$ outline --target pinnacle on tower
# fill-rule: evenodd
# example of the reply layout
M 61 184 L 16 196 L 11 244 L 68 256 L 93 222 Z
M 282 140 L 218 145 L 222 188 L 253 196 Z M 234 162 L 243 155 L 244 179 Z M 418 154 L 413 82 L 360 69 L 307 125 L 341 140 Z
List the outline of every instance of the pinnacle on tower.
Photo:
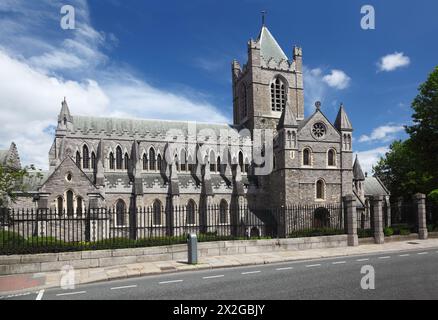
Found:
M 353 129 L 352 125 L 344 109 L 344 105 L 342 104 L 341 103 L 340 108 L 334 125 L 337 130 L 338 128 L 338 131 L 352 131 Z

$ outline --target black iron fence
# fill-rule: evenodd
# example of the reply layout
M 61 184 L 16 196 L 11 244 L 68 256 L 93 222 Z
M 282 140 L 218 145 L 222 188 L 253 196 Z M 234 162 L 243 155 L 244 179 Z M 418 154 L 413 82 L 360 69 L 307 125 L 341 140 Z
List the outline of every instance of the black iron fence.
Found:
M 394 229 L 399 227 L 403 229 L 409 230 L 411 232 L 418 232 L 418 208 L 416 204 L 412 201 L 402 201 L 400 200 L 396 202 L 392 202 L 390 206 L 391 218 L 391 224 Z
M 438 231 L 438 203 L 430 201 L 426 203 L 426 219 L 429 231 Z
M 0 209 L 0 254 L 36 253 L 138 247 L 165 245 L 185 243 L 188 233 L 197 233 L 199 241 L 208 241 L 297 237 L 340 234 L 345 233 L 344 211 L 341 204 L 311 205 L 300 205 L 264 210 L 252 210 L 246 206 L 235 206 L 211 205 L 199 208 L 193 204 L 185 206 L 164 207 L 156 206 L 126 210 L 122 208 L 103 208 L 78 211 L 61 212 L 51 209 Z
M 345 233 L 346 229 L 344 207 L 340 204 L 327 204 L 323 205 L 292 205 L 281 208 L 272 209 L 272 214 L 278 222 L 278 232 L 281 237 L 298 237 L 341 234 Z

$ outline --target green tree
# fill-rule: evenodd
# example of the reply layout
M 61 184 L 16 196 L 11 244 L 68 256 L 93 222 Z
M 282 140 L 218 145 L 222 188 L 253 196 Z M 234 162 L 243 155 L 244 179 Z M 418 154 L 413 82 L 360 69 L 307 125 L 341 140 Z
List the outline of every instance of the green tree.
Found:
M 406 126 L 406 131 L 411 137 L 405 141 L 396 141 L 390 146 L 390 150 L 378 163 L 373 169 L 376 175 L 380 177 L 390 190 L 393 196 L 402 196 L 409 197 L 418 192 L 436 196 L 438 185 L 438 67 L 436 67 L 425 82 L 419 88 L 419 92 L 412 104 L 413 112 L 413 126 Z
M 0 164 L 0 207 L 5 207 L 11 202 L 15 202 L 17 196 L 15 192 L 26 192 L 27 187 L 25 179 L 29 177 L 33 174 L 29 172 L 35 170 L 35 167 L 32 165 L 28 167 L 22 168 L 18 168 L 11 163 L 6 165 Z M 41 176 L 41 173 L 36 173 L 37 178 Z
M 405 141 L 396 141 L 390 145 L 390 151 L 372 168 L 375 173 L 384 183 L 390 190 L 392 195 L 396 197 L 403 196 L 410 196 L 418 192 L 428 193 L 431 176 L 423 170 L 416 154 L 412 149 L 412 140 L 409 139 Z
M 431 175 L 430 188 L 438 188 L 438 67 L 436 67 L 425 82 L 419 88 L 419 93 L 412 103 L 412 107 L 414 111 L 412 116 L 414 125 L 406 127 L 407 134 L 409 134 L 412 141 L 412 150 L 417 154 L 417 158 L 421 163 L 422 168 Z

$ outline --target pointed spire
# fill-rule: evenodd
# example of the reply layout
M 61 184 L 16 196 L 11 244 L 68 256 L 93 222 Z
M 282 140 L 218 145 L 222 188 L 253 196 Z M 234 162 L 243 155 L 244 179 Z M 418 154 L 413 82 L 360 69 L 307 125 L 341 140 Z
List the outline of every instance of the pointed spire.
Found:
M 274 58 L 278 63 L 282 60 L 288 60 L 286 55 L 268 29 L 265 25 L 263 25 L 257 40 L 260 44 L 260 55 L 266 59 Z
M 58 117 L 58 122 L 64 122 L 64 120 L 69 121 L 67 122 L 72 122 L 72 119 L 68 105 L 65 96 L 64 99 L 62 103 L 62 106 L 61 111 Z
M 334 125 L 337 130 L 338 128 L 338 131 L 352 131 L 353 129 L 352 125 L 344 109 L 344 105 L 342 104 L 341 103 L 340 108 Z
M 364 181 L 365 179 L 365 177 L 363 171 L 359 162 L 359 160 L 357 154 L 356 157 L 353 168 L 353 174 L 354 180 L 360 181 Z
M 286 105 L 285 109 L 284 109 L 280 118 L 278 126 L 277 125 L 277 130 L 282 129 L 286 127 L 297 127 L 298 125 L 296 118 L 289 103 L 287 101 Z

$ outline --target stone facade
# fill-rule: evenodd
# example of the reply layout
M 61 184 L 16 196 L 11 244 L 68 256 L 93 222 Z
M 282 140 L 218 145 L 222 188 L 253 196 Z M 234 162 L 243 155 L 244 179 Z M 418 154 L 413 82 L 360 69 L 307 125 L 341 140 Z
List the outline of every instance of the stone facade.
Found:
M 304 92 L 302 68 L 303 53 L 301 48 L 294 46 L 292 60 L 288 59 L 267 28 L 263 26 L 258 39 L 248 41 L 248 61 L 243 67 L 235 60 L 232 65 L 234 125 L 152 120 L 131 120 L 111 118 L 73 116 L 66 101 L 62 102 L 55 139 L 49 153 L 49 171 L 38 181 L 33 181 L 33 195 L 38 207 L 71 211 L 73 215 L 84 208 L 105 207 L 128 210 L 134 208 L 156 205 L 163 208 L 169 205 L 186 205 L 192 200 L 197 207 L 225 204 L 229 209 L 234 205 L 248 205 L 249 209 L 260 210 L 270 207 L 279 207 L 294 204 L 308 204 L 321 205 L 341 202 L 344 196 L 353 194 L 352 126 L 342 104 L 335 122 L 328 121 L 317 102 L 315 112 L 306 119 L 304 115 Z M 273 167 L 269 174 L 255 175 L 253 136 L 258 129 L 272 130 L 272 141 L 263 141 L 273 145 L 273 154 L 265 154 L 265 166 L 273 162 Z

